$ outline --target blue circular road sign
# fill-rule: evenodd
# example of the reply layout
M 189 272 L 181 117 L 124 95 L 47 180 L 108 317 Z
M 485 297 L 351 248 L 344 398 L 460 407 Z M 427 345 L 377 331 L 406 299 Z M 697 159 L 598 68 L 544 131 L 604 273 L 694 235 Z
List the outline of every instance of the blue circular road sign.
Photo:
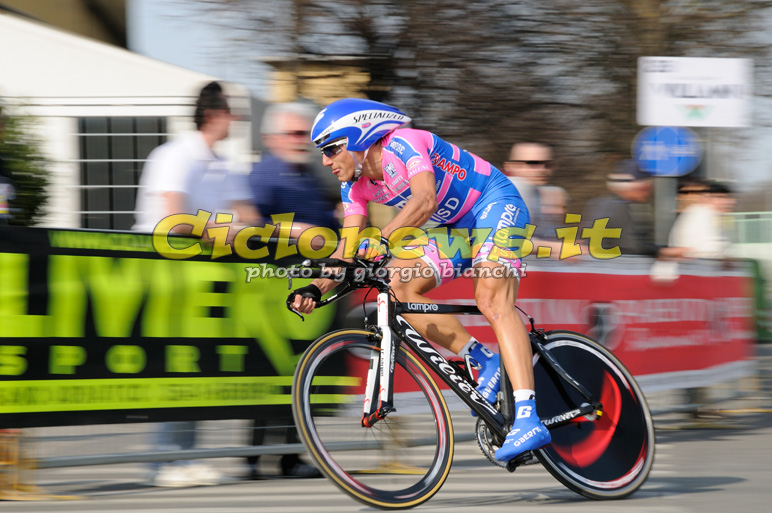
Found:
M 656 176 L 681 176 L 692 172 L 700 162 L 702 157 L 702 149 L 695 133 L 688 128 L 678 127 L 647 127 L 638 134 L 633 143 L 633 156 L 641 169 Z

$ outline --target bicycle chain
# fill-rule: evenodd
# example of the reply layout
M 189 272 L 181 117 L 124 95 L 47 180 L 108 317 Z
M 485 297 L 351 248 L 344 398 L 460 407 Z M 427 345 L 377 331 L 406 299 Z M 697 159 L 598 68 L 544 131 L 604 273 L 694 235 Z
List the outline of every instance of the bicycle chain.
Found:
M 476 422 L 475 433 L 478 446 L 487 459 L 496 466 L 502 468 L 506 468 L 506 463 L 496 460 L 494 455 L 496 450 L 491 441 L 491 433 L 488 427 L 481 418 L 478 418 Z

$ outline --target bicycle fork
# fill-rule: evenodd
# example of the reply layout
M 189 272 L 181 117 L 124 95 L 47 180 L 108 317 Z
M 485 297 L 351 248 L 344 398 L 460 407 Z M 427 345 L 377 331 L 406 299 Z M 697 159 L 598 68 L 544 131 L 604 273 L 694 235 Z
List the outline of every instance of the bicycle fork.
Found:
M 385 418 L 390 412 L 395 411 L 393 404 L 393 379 L 397 347 L 390 327 L 391 307 L 388 293 L 382 291 L 378 293 L 377 304 L 377 327 L 381 337 L 380 344 L 380 351 L 372 351 L 367 379 L 361 424 L 364 427 L 371 427 L 377 422 Z

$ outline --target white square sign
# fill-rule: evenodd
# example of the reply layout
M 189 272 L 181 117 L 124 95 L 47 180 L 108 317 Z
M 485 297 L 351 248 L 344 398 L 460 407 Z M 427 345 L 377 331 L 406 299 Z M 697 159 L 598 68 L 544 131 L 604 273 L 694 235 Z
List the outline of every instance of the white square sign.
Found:
M 668 57 L 641 57 L 638 61 L 638 97 L 637 120 L 639 125 L 654 126 L 729 127 L 748 127 L 751 123 L 752 76 L 753 64 L 750 59 L 694 58 Z

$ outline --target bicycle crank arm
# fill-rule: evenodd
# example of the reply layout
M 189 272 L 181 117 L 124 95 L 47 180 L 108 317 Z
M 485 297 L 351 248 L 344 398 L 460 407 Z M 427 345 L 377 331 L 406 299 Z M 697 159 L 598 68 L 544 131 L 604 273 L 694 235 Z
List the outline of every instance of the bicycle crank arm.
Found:
M 361 423 L 362 427 L 366 427 L 368 428 L 372 427 L 379 421 L 385 418 L 390 413 L 396 411 L 396 410 L 392 405 L 388 404 L 384 404 L 376 411 L 369 415 L 363 416 Z
M 595 416 L 596 418 L 602 415 L 602 404 L 586 404 L 578 408 L 562 414 L 553 417 L 548 419 L 542 419 L 542 423 L 549 429 L 567 424 L 577 418 L 589 415 Z

